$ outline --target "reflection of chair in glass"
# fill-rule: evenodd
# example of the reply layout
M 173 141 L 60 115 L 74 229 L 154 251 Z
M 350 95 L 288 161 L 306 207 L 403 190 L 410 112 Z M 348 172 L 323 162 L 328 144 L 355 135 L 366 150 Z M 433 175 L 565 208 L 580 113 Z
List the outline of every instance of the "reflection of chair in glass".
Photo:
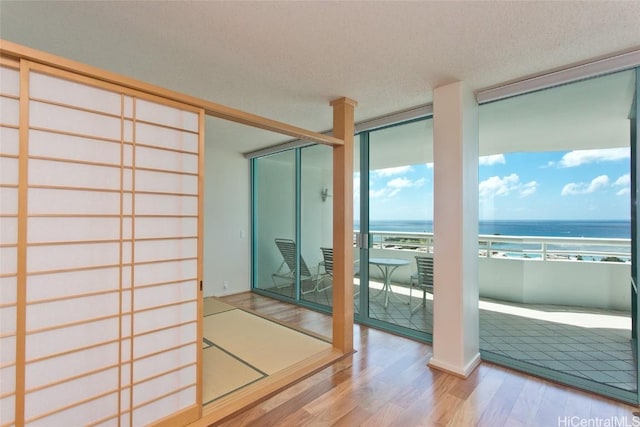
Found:
M 319 265 L 319 273 L 320 271 L 320 267 L 323 267 L 325 272 L 324 274 L 318 274 L 316 278 L 316 283 L 315 288 L 316 292 L 320 292 L 328 289 L 333 286 L 333 249 L 321 247 L 321 249 L 323 256 L 323 261 Z M 354 263 L 353 269 L 354 277 L 359 271 L 359 260 L 355 260 Z M 327 278 L 330 279 L 330 283 L 322 288 L 321 283 Z M 358 292 L 354 293 L 354 297 L 358 295 Z
M 332 287 L 333 283 L 333 248 L 321 248 L 321 249 L 323 257 L 323 261 L 320 262 L 318 266 L 318 274 L 316 277 L 316 281 L 314 289 L 317 292 L 321 292 L 326 290 Z M 329 284 L 323 287 L 320 286 L 326 280 L 324 279 L 329 279 Z M 320 269 L 324 267 L 324 274 L 320 274 Z
M 296 244 L 293 240 L 289 239 L 276 238 L 275 243 L 279 250 L 283 258 L 283 260 L 276 272 L 272 274 L 272 279 L 275 287 L 280 288 L 290 286 L 294 284 L 296 279 Z M 313 277 L 309 269 L 302 256 L 300 256 L 300 279 L 301 283 L 311 280 Z M 280 286 L 278 283 L 280 280 Z
M 409 301 L 411 313 L 413 313 L 421 307 L 426 306 L 426 292 L 433 294 L 433 257 L 429 256 L 416 256 L 417 269 L 417 273 L 411 276 L 410 296 Z M 411 310 L 412 294 L 412 290 L 416 288 L 423 291 L 422 303 Z

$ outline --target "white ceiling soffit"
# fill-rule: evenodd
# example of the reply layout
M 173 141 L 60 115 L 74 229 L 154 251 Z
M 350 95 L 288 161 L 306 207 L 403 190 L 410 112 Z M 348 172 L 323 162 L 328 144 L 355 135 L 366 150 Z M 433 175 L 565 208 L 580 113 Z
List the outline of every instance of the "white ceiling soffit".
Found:
M 479 151 L 481 156 L 514 152 L 563 151 L 625 147 L 630 146 L 630 126 L 629 115 L 635 90 L 635 78 L 633 70 L 629 70 L 518 96 L 479 106 Z M 370 132 L 370 164 L 372 169 L 377 169 L 433 162 L 433 121 L 429 119 Z
M 481 155 L 531 151 L 565 151 L 581 149 L 596 149 L 622 147 L 630 147 L 630 128 L 629 115 L 635 91 L 635 72 L 631 70 L 514 97 L 480 106 L 480 123 L 479 142 Z
M 243 2 L 200 1 L 196 2 L 140 1 L 0 1 L 0 37 L 18 43 L 225 105 L 315 131 L 324 131 L 333 127 L 329 101 L 343 95 L 357 100 L 356 121 L 361 122 L 432 102 L 432 88 L 461 79 L 475 90 L 615 53 L 640 48 L 640 1 L 596 2 L 570 1 L 558 2 L 529 1 L 517 2 L 490 1 L 424 2 L 367 1 Z M 207 121 L 207 144 L 243 153 L 288 140 L 285 136 L 218 121 Z

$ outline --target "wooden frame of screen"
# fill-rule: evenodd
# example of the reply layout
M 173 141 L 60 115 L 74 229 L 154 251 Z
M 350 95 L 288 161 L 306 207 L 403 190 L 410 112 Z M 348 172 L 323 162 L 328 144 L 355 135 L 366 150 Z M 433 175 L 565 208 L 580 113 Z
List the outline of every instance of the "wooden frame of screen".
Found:
M 79 76 L 73 73 L 23 59 L 20 63 L 21 73 L 21 101 L 20 148 L 20 160 L 28 163 L 29 157 L 27 152 L 28 134 L 30 127 L 28 119 L 29 109 L 28 101 L 29 74 L 35 72 L 61 78 L 94 87 L 120 93 L 129 97 L 149 101 L 171 107 L 189 110 L 194 113 L 198 114 L 198 125 L 200 129 L 197 149 L 202 150 L 203 142 L 203 132 L 201 128 L 203 121 L 203 113 L 201 109 L 156 96 L 120 87 L 114 84 L 101 81 L 91 77 Z M 26 224 L 27 218 L 25 206 L 20 206 L 18 215 L 19 227 L 18 249 L 19 253 L 18 280 L 17 324 L 16 397 L 23 396 L 27 393 L 24 374 L 26 363 L 25 343 L 26 329 L 26 307 L 30 305 L 65 300 L 69 298 L 55 298 L 29 303 L 25 294 L 26 270 L 25 261 L 27 248 L 37 246 L 41 244 L 28 244 L 26 237 Z M 193 236 L 188 238 L 198 238 L 198 260 L 201 260 L 202 234 L 202 212 L 203 201 L 200 195 L 203 170 L 201 160 L 204 156 L 198 156 L 198 229 L 199 236 Z M 19 203 L 26 203 L 26 193 L 29 187 L 27 183 L 27 163 L 20 168 L 19 189 Z M 198 419 L 201 413 L 201 404 L 196 404 L 180 413 L 184 423 Z M 48 327 L 30 332 L 34 333 L 91 323 L 97 321 L 108 319 L 101 317 L 86 319 L 69 324 Z M 199 334 L 194 344 L 201 342 L 201 324 L 200 320 L 201 306 L 201 294 L 196 292 L 197 298 L 191 302 L 196 302 L 197 311 L 196 316 L 196 328 Z M 19 398 L 16 401 L 16 425 L 22 425 L 25 417 L 23 399 Z M 153 403 L 156 399 L 134 406 L 130 392 L 129 409 L 123 413 L 120 409 L 117 416 L 125 414 L 131 419 L 133 411 L 137 407 Z M 82 401 L 38 416 L 35 420 L 63 411 L 83 403 Z M 201 380 L 198 376 L 195 383 L 196 391 L 196 402 L 201 402 Z M 141 334 L 133 334 L 133 317 L 131 327 L 131 340 L 139 336 L 157 332 L 163 329 L 149 331 Z M 122 188 L 118 190 L 104 190 L 87 188 L 88 191 L 122 193 Z M 202 264 L 198 262 L 196 281 L 202 280 Z M 63 268 L 55 272 L 71 272 L 83 270 L 85 268 Z M 197 351 L 196 370 L 201 371 L 201 352 Z M 109 366 L 95 371 L 91 371 L 77 377 L 84 377 L 113 367 Z M 134 383 L 131 376 L 129 388 L 141 382 L 152 380 L 153 377 Z M 57 384 L 53 383 L 29 390 L 30 392 Z M 131 316 L 147 310 L 135 310 L 131 307 Z M 133 344 L 129 363 L 133 363 L 138 359 L 133 358 Z M 67 189 L 63 186 L 53 186 L 48 189 Z M 41 362 L 53 356 L 47 356 L 36 359 Z M 99 241 L 82 241 L 87 244 L 100 243 Z M 123 244 L 122 234 L 120 239 L 112 243 Z M 166 283 L 156 283 L 145 287 L 164 285 Z M 87 164 L 81 161 L 69 161 L 70 163 Z M 59 106 L 75 109 L 75 107 L 60 104 Z M 114 140 L 109 143 L 123 144 L 123 140 L 119 142 Z M 109 342 L 102 342 L 90 347 L 100 345 L 109 344 Z M 57 159 L 42 157 L 43 160 L 55 160 Z M 121 393 L 125 387 L 119 386 L 118 389 Z M 122 329 L 118 340 L 122 341 Z M 114 266 L 104 265 L 97 268 L 110 267 Z M 113 315 L 108 318 L 118 317 L 121 315 Z M 29 274 L 38 274 L 37 270 Z M 183 259 L 178 259 L 174 261 L 183 261 Z M 122 211 L 119 216 L 122 220 Z M 92 296 L 99 295 L 93 292 Z M 120 268 L 123 266 L 121 259 Z M 153 309 L 163 308 L 158 306 Z M 136 263 L 142 265 L 147 263 Z M 177 304 L 166 304 L 172 306 Z
M 18 64 L 40 64 L 72 73 L 77 76 L 102 81 L 108 88 L 112 85 L 129 90 L 148 98 L 185 104 L 200 109 L 199 172 L 198 269 L 198 281 L 202 280 L 204 165 L 204 115 L 209 115 L 300 139 L 332 146 L 334 150 L 333 193 L 341 195 L 340 202 L 334 204 L 334 246 L 348 258 L 352 244 L 352 184 L 353 162 L 348 160 L 352 157 L 355 101 L 343 97 L 331 102 L 334 110 L 334 134 L 342 138 L 329 136 L 179 93 L 30 48 L 0 39 L 0 53 L 3 63 Z M 293 383 L 297 382 L 353 352 L 353 307 L 347 302 L 351 291 L 351 277 L 346 274 L 339 274 L 334 281 L 336 304 L 333 313 L 333 350 L 313 358 L 279 373 L 260 385 L 211 405 L 203 412 L 201 405 L 193 409 L 189 408 L 159 421 L 157 425 L 186 424 L 196 419 L 193 425 L 208 425 L 262 400 Z M 22 334 L 22 345 L 17 343 L 17 356 L 22 358 L 23 369 L 25 355 L 24 340 L 26 313 L 24 308 L 17 307 L 18 325 L 16 334 Z M 198 358 L 197 400 L 202 404 L 201 354 Z M 198 337 L 202 336 L 202 292 L 198 297 Z M 21 377 L 16 379 L 16 401 L 24 392 L 24 368 Z M 334 269 L 347 272 L 348 259 L 337 256 Z M 24 415 L 24 406 L 19 402 L 16 406 L 16 425 L 20 426 L 19 411 Z M 25 129 L 21 126 L 21 138 L 27 138 Z M 26 217 L 17 222 L 24 225 L 26 235 Z M 24 104 L 27 111 L 20 111 L 28 118 L 28 105 Z M 26 253 L 26 243 L 22 242 L 23 253 Z M 19 178 L 26 181 L 26 172 Z M 18 242 L 18 253 L 22 245 Z

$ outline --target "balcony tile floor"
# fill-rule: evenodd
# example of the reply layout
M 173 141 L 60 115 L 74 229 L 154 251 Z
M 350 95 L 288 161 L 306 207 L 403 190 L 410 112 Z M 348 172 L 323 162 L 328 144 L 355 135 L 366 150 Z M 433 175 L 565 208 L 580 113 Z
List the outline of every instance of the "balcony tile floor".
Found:
M 484 351 L 530 363 L 578 377 L 592 380 L 626 390 L 636 390 L 635 360 L 630 338 L 630 314 L 626 312 L 612 311 L 566 306 L 519 304 L 495 300 L 481 299 L 480 304 L 480 348 Z M 433 307 L 430 295 L 425 305 L 412 314 L 409 309 L 407 287 L 393 286 L 395 293 L 390 299 L 388 307 L 384 307 L 383 294 L 372 288 L 370 303 L 370 317 L 397 325 L 430 333 L 433 329 L 432 319 Z M 303 296 L 305 300 L 327 305 L 331 300 L 331 290 L 323 292 L 312 292 Z M 291 297 L 291 289 L 285 287 L 275 291 Z M 413 294 L 412 307 L 417 306 L 422 301 Z M 373 282 L 372 287 L 380 287 Z
M 557 318 L 561 321 L 563 313 L 571 315 L 578 313 L 588 316 L 601 317 L 603 321 L 603 327 L 587 327 L 555 321 L 543 320 L 519 315 L 480 309 L 480 345 L 482 350 L 524 361 L 579 377 L 593 380 L 627 390 L 636 390 L 635 362 L 632 348 L 629 313 L 617 312 L 606 312 L 599 310 L 588 310 L 578 307 L 506 304 L 501 302 L 500 304 L 516 308 L 531 309 L 545 313 L 551 311 L 557 314 Z M 628 319 L 628 330 L 606 324 L 606 320 L 614 315 L 619 320 Z

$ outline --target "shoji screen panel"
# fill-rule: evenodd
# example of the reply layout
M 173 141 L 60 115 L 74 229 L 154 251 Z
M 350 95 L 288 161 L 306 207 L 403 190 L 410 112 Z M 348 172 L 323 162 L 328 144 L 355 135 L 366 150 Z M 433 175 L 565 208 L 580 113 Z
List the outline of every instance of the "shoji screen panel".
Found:
M 132 250 L 133 270 L 132 379 L 133 426 L 144 425 L 156 418 L 169 415 L 196 401 L 199 349 L 197 332 L 198 318 L 198 273 L 199 157 L 199 114 L 141 99 L 136 99 L 135 108 L 134 197 L 133 205 L 134 217 L 132 232 L 134 242 Z
M 122 352 L 127 343 L 122 340 L 124 290 L 129 284 L 130 261 L 126 257 L 127 238 L 123 225 L 127 215 L 131 216 L 131 171 L 127 175 L 123 161 L 126 140 L 132 141 L 132 128 L 124 126 L 123 104 L 127 103 L 127 97 L 118 92 L 38 71 L 29 73 L 29 106 L 26 283 L 25 408 L 25 425 L 72 425 L 89 424 L 111 419 L 117 423 L 126 382 L 122 381 Z
M 20 74 L 17 65 L 8 63 L 0 64 L 0 426 L 14 425 L 15 417 L 16 387 L 16 356 L 17 310 L 18 208 L 19 156 Z
M 93 425 L 134 426 L 170 422 L 177 417 L 183 422 L 196 420 L 200 413 L 199 280 L 201 276 L 201 155 L 203 114 L 201 110 L 56 69 L 27 62 L 18 70 L 4 62 L 0 77 L 1 127 L 0 237 L 0 322 L 0 425 Z

